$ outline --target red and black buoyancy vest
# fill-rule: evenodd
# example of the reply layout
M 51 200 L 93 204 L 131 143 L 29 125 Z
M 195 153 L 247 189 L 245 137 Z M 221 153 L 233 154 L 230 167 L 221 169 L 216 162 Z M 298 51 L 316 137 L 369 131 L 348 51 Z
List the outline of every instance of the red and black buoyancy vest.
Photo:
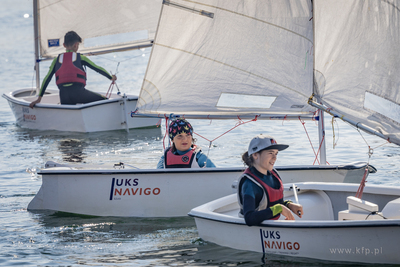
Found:
M 282 182 L 280 178 L 274 171 L 270 171 L 274 178 L 278 180 L 280 185 L 278 189 L 275 189 L 269 186 L 258 177 L 254 174 L 251 172 L 249 168 L 247 168 L 243 174 L 252 177 L 258 184 L 262 186 L 264 193 L 266 196 L 268 201 L 268 205 L 267 206 L 268 208 L 273 206 L 279 203 L 283 203 L 283 195 L 284 187 Z M 275 217 L 271 218 L 271 219 L 275 220 L 279 219 L 280 215 L 281 214 L 277 214 Z M 268 193 L 266 194 L 265 193 L 266 191 Z
M 74 83 L 72 82 L 81 83 L 86 86 L 86 73 L 83 69 L 81 61 L 80 53 L 70 52 L 66 52 L 58 56 L 57 62 L 55 68 L 56 84 L 58 85 L 66 83 Z
M 171 151 L 171 147 L 170 147 L 165 150 L 164 157 L 164 164 L 165 168 L 186 168 L 199 167 L 196 160 L 195 161 L 196 155 L 196 150 L 197 146 L 195 145 L 194 145 L 191 150 L 186 153 L 182 155 L 176 155 Z

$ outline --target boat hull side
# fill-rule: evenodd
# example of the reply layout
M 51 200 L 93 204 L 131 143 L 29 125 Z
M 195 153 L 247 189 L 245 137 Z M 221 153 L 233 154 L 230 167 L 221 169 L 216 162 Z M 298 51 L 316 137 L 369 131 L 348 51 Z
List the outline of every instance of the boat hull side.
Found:
M 33 109 L 29 108 L 29 103 L 35 99 L 35 96 L 30 96 L 31 89 L 21 89 L 3 96 L 8 102 L 16 120 L 17 125 L 23 128 L 39 130 L 49 130 L 79 132 L 91 132 L 117 130 L 124 130 L 134 128 L 152 127 L 156 126 L 159 120 L 158 118 L 142 117 L 136 116 L 131 118 L 131 112 L 135 110 L 137 101 L 135 97 L 129 97 L 125 99 L 115 95 L 113 99 L 95 102 L 79 105 L 60 105 L 59 102 L 58 90 L 49 89 L 40 104 L 36 105 Z

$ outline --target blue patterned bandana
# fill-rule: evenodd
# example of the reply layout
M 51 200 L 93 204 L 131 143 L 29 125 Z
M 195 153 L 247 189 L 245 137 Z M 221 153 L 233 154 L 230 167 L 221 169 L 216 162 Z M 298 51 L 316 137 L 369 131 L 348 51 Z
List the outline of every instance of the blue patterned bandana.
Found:
M 190 123 L 184 119 L 179 119 L 172 120 L 169 126 L 169 136 L 171 140 L 177 135 L 181 134 L 182 133 L 186 133 L 192 136 L 193 136 L 193 129 Z

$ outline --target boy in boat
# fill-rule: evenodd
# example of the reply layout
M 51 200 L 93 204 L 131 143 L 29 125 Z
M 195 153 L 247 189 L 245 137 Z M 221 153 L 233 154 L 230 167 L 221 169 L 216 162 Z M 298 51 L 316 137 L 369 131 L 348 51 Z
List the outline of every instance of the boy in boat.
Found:
M 258 135 L 251 140 L 247 152 L 242 155 L 242 159 L 248 167 L 239 179 L 238 188 L 238 200 L 240 207 L 240 211 L 239 216 L 244 217 L 246 224 L 250 226 L 254 225 L 258 225 L 265 220 L 275 220 L 279 219 L 280 215 L 284 216 L 286 220 L 295 220 L 292 212 L 296 214 L 301 218 L 303 213 L 303 209 L 301 205 L 294 203 L 291 200 L 283 201 L 283 184 L 281 179 L 274 167 L 278 152 L 287 148 L 289 145 L 278 144 L 273 137 L 265 135 Z
M 114 82 L 118 78 L 114 75 L 111 75 L 103 68 L 95 64 L 85 56 L 84 56 L 77 52 L 79 45 L 82 41 L 81 37 L 74 31 L 68 31 L 64 37 L 64 47 L 67 49 L 65 53 L 58 55 L 58 57 L 54 59 L 47 74 L 42 83 L 38 98 L 38 99 L 30 103 L 30 107 L 32 108 L 41 101 L 46 89 L 54 74 L 56 75 L 56 83 L 59 89 L 60 103 L 68 105 L 74 105 L 78 103 L 87 103 L 107 99 L 105 97 L 85 89 L 86 81 L 86 73 L 83 66 L 87 66 L 97 72 Z
M 193 168 L 216 167 L 211 160 L 207 158 L 207 156 L 202 153 L 199 147 L 194 144 L 195 140 L 193 137 L 193 129 L 190 123 L 184 119 L 178 118 L 179 119 L 172 120 L 169 126 L 169 136 L 172 141 L 172 146 L 166 149 L 163 156 L 161 157 L 157 166 L 158 169 L 169 168 Z

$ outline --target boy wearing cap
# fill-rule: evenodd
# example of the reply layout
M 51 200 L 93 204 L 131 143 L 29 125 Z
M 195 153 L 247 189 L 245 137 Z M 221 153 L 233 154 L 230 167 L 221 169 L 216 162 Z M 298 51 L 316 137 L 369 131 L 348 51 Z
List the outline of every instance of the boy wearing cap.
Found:
M 184 119 L 178 119 L 172 120 L 169 126 L 169 136 L 172 141 L 172 146 L 166 149 L 157 166 L 158 169 L 169 168 L 194 168 L 215 167 L 212 161 L 208 159 L 206 155 L 201 152 L 200 148 L 193 144 L 194 141 L 193 136 L 193 129 L 190 123 Z
M 87 66 L 110 80 L 114 83 L 117 78 L 115 75 L 111 75 L 103 68 L 95 64 L 85 56 L 84 56 L 77 52 L 79 45 L 82 41 L 81 37 L 74 31 L 68 31 L 64 37 L 64 47 L 66 48 L 66 52 L 59 55 L 53 60 L 48 73 L 44 79 L 37 99 L 29 104 L 32 109 L 37 103 L 40 103 L 46 89 L 54 74 L 56 77 L 56 83 L 60 91 L 59 95 L 61 104 L 74 105 L 80 103 L 87 103 L 107 99 L 99 94 L 98 94 L 85 89 L 86 81 L 86 73 L 83 66 Z
M 301 218 L 303 213 L 302 205 L 283 200 L 283 185 L 280 177 L 274 168 L 277 157 L 278 151 L 286 149 L 289 145 L 278 144 L 273 137 L 265 135 L 258 135 L 252 139 L 247 152 L 243 154 L 242 159 L 248 167 L 239 179 L 238 194 L 238 200 L 240 207 L 240 214 L 245 220 L 246 224 L 250 226 L 254 225 L 258 225 L 265 220 L 278 220 L 281 214 L 288 220 L 295 220 L 292 212 L 296 214 Z

